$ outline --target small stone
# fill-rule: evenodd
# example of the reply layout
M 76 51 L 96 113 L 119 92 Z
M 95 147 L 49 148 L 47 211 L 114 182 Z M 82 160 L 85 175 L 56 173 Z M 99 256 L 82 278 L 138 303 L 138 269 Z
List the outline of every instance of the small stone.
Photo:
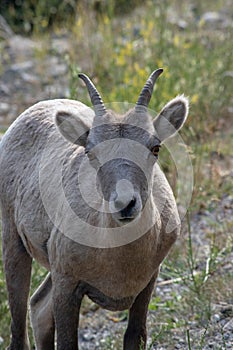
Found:
M 230 320 L 230 321 L 225 324 L 223 328 L 225 332 L 227 329 L 227 331 L 231 331 L 233 336 L 233 319 Z
M 188 27 L 188 23 L 184 20 L 183 19 L 179 19 L 177 23 L 177 24 L 179 28 L 179 29 L 184 30 Z
M 225 317 L 232 317 L 233 315 L 233 306 L 231 305 L 229 305 L 221 309 L 221 314 Z
M 0 86 L 0 96 L 4 96 L 6 97 L 10 95 L 10 90 L 9 86 L 6 85 L 8 84 L 5 84 L 1 83 Z
M 95 339 L 95 338 L 94 334 L 90 331 L 91 330 L 85 329 L 83 333 L 81 334 L 82 340 L 86 341 L 90 341 L 94 339 Z
M 9 104 L 4 102 L 0 102 L 0 114 L 4 114 L 9 112 L 10 108 L 10 105 Z
M 213 321 L 215 322 L 219 322 L 221 318 L 220 317 L 218 314 L 214 314 L 213 317 Z
M 27 71 L 32 68 L 33 68 L 34 65 L 32 61 L 25 61 L 11 65 L 11 69 L 14 71 L 18 72 Z

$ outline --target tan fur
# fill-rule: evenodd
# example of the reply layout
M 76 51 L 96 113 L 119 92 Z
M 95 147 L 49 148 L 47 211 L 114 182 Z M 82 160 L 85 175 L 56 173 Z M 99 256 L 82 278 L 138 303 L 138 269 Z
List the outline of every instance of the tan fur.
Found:
M 13 324 L 20 325 L 12 328 L 12 340 L 9 350 L 29 349 L 26 327 L 26 314 L 31 264 L 31 258 L 35 259 L 51 273 L 33 296 L 31 302 L 31 319 L 33 326 L 37 350 L 54 349 L 54 318 L 58 339 L 57 350 L 77 350 L 77 340 L 78 314 L 83 294 L 87 295 L 102 306 L 111 310 L 130 309 L 129 325 L 126 333 L 124 350 L 139 349 L 141 336 L 145 341 L 145 323 L 147 308 L 155 279 L 161 263 L 179 234 L 180 222 L 174 197 L 165 176 L 153 159 L 148 148 L 148 135 L 156 135 L 152 120 L 148 114 L 136 115 L 133 109 L 126 116 L 115 118 L 112 112 L 97 120 L 92 110 L 79 102 L 68 100 L 54 100 L 41 102 L 26 110 L 13 124 L 2 139 L 0 146 L 0 201 L 2 210 L 3 230 L 3 256 Z M 98 186 L 106 196 L 105 200 L 97 195 L 92 198 L 94 208 L 89 207 L 83 200 L 77 185 L 77 175 L 84 164 L 96 167 L 91 158 L 92 146 L 95 151 L 93 157 L 100 162 L 100 158 L 107 159 L 109 154 L 131 154 L 134 160 L 140 162 L 146 171 L 145 177 L 137 168 L 131 167 L 128 160 L 101 168 Z M 135 224 L 121 225 L 109 210 L 108 201 L 113 199 L 116 182 L 126 177 L 133 183 L 137 200 L 133 214 Z M 87 223 L 97 237 L 105 237 L 109 245 L 103 248 L 103 241 L 96 246 L 83 244 L 74 240 L 61 229 L 68 227 L 85 239 L 91 232 L 81 231 L 81 227 L 72 227 L 73 222 L 65 209 L 67 205 L 55 188 L 59 181 L 58 167 L 63 164 L 62 183 L 67 201 L 70 203 L 73 213 Z M 90 185 L 88 197 L 94 192 L 92 172 L 84 168 L 84 189 Z M 139 340 L 133 340 L 132 333 L 136 332 L 133 328 L 131 318 L 141 320 L 143 332 L 138 334 Z M 117 134 L 119 144 L 105 149 L 98 146 L 112 140 Z M 175 100 L 185 108 L 180 118 L 186 119 L 187 113 L 187 100 Z M 137 151 L 133 142 L 139 142 L 144 160 Z M 132 140 L 131 144 L 125 146 L 120 137 Z M 61 122 L 64 115 L 70 120 L 66 125 Z M 79 144 L 89 149 L 89 156 L 85 155 L 84 150 Z M 108 227 L 115 230 L 111 241 Z M 51 204 L 50 208 L 46 208 L 46 194 Z M 127 195 L 131 196 L 130 191 L 121 198 L 127 202 Z M 95 208 L 106 209 L 107 213 L 98 212 Z M 124 245 L 115 243 L 119 237 L 123 241 Z M 147 178 L 148 190 L 142 190 Z M 63 136 L 67 137 L 72 143 L 68 142 Z M 118 164 L 117 170 L 114 165 Z

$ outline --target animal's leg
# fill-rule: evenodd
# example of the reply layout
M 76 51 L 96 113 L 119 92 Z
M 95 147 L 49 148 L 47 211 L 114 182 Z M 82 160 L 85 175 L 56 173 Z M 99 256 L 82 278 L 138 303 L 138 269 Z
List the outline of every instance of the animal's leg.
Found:
M 128 326 L 124 338 L 124 350 L 142 350 L 146 348 L 146 342 L 147 338 L 146 325 L 147 314 L 148 306 L 158 272 L 153 276 L 153 277 L 145 289 L 138 295 L 129 311 Z
M 26 323 L 27 314 L 28 298 L 30 286 L 31 266 L 32 259 L 27 252 L 19 236 L 16 228 L 12 220 L 11 220 L 3 214 L 2 227 L 3 249 L 3 260 L 6 280 L 11 317 L 11 343 L 7 350 L 29 350 L 29 344 L 27 332 L 27 321 Z
M 83 295 L 77 292 L 78 288 L 76 283 L 71 279 L 69 280 L 67 276 L 59 276 L 56 273 L 56 277 L 52 275 L 53 293 L 53 309 L 56 328 L 57 334 L 57 350 L 78 350 L 78 331 L 79 313 L 82 299 Z
M 54 341 L 55 327 L 53 314 L 52 297 L 52 284 L 50 272 L 45 279 L 39 287 L 35 292 L 31 298 L 30 302 L 31 310 L 31 320 L 36 347 L 36 350 L 54 350 Z

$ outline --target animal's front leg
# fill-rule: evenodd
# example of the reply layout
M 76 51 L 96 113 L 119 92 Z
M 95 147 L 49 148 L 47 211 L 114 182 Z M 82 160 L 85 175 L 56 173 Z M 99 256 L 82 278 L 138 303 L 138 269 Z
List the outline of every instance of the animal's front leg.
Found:
M 158 274 L 157 270 L 155 274 L 145 289 L 138 295 L 129 311 L 128 326 L 124 338 L 124 350 L 142 350 L 146 348 L 147 334 L 146 327 L 146 323 L 148 306 L 150 299 L 154 286 L 154 284 Z
M 18 234 L 13 218 L 9 218 L 2 210 L 2 227 L 3 249 L 3 260 L 8 293 L 9 304 L 11 313 L 11 343 L 7 349 L 10 350 L 30 350 L 26 323 L 28 299 L 30 285 L 31 267 L 32 259 L 28 254 Z
M 78 333 L 77 331 L 78 327 L 80 306 L 81 306 L 82 295 L 80 295 L 76 292 L 77 286 L 72 280 L 68 279 L 64 276 L 60 276 L 56 275 L 55 278 L 52 275 L 53 293 L 53 309 L 54 313 L 55 325 L 57 333 L 57 350 L 78 350 Z

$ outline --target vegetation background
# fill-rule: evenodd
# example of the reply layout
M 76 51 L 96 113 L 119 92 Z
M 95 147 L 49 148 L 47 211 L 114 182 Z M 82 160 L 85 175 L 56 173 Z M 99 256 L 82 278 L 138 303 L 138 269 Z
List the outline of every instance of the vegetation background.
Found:
M 49 0 L 20 0 L 14 1 L 2 0 L 0 4 L 0 12 L 14 34 L 41 43 L 34 50 L 32 59 L 43 61 L 51 55 L 57 56 L 67 66 L 67 79 L 68 89 L 64 90 L 64 97 L 76 98 L 90 105 L 86 91 L 77 79 L 77 74 L 83 70 L 94 80 L 106 102 L 134 102 L 148 75 L 156 68 L 163 67 L 164 73 L 156 87 L 150 106 L 152 110 L 158 111 L 168 100 L 181 93 L 189 96 L 191 105 L 190 114 L 182 135 L 192 162 L 195 181 L 192 200 L 187 217 L 183 221 L 183 230 L 181 238 L 163 265 L 158 285 L 158 293 L 151 299 L 149 320 L 150 328 L 150 341 L 149 348 L 172 349 L 230 349 L 233 341 L 226 326 L 233 315 L 233 279 L 232 275 L 233 219 L 233 209 L 232 182 L 233 174 L 232 79 L 233 75 L 232 56 L 232 22 L 233 8 L 231 0 L 206 0 L 170 1 L 149 0 L 142 3 L 138 0 L 89 0 Z M 0 265 L 0 335 L 2 339 L 2 349 L 9 343 L 9 324 L 10 320 L 3 271 Z M 107 333 L 98 349 L 120 349 L 125 317 L 126 313 L 119 313 L 116 317 L 107 312 L 104 317 L 120 325 L 119 332 L 111 336 Z M 160 162 L 175 192 L 177 192 L 176 168 L 168 151 L 164 148 L 161 152 Z M 0 73 L 4 73 L 4 67 L 9 64 L 11 58 L 7 53 L 7 41 L 3 36 L 0 40 Z M 32 292 L 38 285 L 46 272 L 34 263 L 32 282 Z M 68 43 L 69 49 L 65 54 L 52 46 L 53 38 L 61 38 Z M 86 300 L 83 307 L 83 313 L 90 315 L 90 320 L 95 319 L 95 311 L 92 304 Z M 23 111 L 23 105 L 18 101 L 19 110 Z

